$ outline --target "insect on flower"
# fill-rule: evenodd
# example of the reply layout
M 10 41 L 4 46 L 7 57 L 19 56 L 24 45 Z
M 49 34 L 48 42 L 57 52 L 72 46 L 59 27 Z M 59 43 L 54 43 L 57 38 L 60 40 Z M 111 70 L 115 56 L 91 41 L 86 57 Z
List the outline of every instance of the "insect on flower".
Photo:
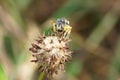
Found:
M 61 35 L 59 36 L 64 38 L 62 39 L 67 39 L 69 36 L 71 32 L 72 27 L 70 25 L 69 21 L 67 19 L 63 18 L 58 18 L 60 19 L 57 19 L 56 23 L 53 23 L 53 32 L 58 33 L 56 34 Z
M 39 69 L 40 71 L 45 72 L 46 76 L 50 78 L 55 78 L 53 77 L 58 76 L 58 74 L 65 71 L 65 67 L 64 69 L 66 63 L 70 60 L 72 56 L 72 52 L 69 48 L 69 44 L 71 40 L 70 41 L 69 36 L 71 32 L 72 27 L 70 26 L 69 21 L 64 18 L 59 18 L 61 19 L 57 19 L 56 23 L 53 23 L 53 28 L 51 29 L 50 30 L 47 34 L 48 35 L 43 34 L 39 35 L 39 38 L 35 41 L 37 42 L 32 43 L 32 47 L 28 49 L 32 52 L 33 57 L 37 58 L 36 59 L 31 61 L 37 63 L 38 63 Z

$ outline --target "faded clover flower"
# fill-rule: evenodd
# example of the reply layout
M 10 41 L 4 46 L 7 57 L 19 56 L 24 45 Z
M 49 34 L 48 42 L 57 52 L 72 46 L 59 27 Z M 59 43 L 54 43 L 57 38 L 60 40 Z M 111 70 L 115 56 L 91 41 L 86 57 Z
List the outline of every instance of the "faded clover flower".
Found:
M 44 71 L 47 75 L 49 77 L 53 77 L 59 73 L 61 71 L 65 71 L 64 67 L 65 63 L 69 61 L 70 58 L 71 60 L 71 55 L 72 51 L 69 50 L 68 45 L 70 41 L 69 39 L 65 40 L 65 41 L 60 38 L 53 35 L 51 36 L 47 36 L 47 37 L 43 35 L 40 35 L 39 39 L 35 41 L 38 43 L 33 43 L 31 48 L 29 50 L 33 52 L 32 54 L 35 58 L 36 56 L 36 60 L 32 60 L 32 62 L 35 62 L 39 64 L 39 70 Z

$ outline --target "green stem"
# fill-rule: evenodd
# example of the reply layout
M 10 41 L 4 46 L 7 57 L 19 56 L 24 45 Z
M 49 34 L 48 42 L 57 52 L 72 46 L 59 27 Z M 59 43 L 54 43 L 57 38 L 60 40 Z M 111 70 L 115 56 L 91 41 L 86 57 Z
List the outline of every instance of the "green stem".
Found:
M 42 71 L 38 79 L 39 80 L 43 80 L 44 76 L 45 73 L 43 72 Z

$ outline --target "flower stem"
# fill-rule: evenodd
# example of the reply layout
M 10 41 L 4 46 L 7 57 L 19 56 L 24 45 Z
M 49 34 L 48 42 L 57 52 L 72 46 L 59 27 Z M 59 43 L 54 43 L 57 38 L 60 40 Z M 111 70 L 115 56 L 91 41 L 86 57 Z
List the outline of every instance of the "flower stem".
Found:
M 44 76 L 44 72 L 41 72 L 40 76 L 39 76 L 38 80 L 43 80 Z

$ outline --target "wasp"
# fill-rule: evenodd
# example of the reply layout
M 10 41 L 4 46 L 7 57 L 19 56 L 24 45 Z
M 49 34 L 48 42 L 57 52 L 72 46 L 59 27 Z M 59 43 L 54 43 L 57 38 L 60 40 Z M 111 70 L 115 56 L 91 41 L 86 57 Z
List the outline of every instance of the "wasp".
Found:
M 53 32 L 58 34 L 58 35 L 64 39 L 70 38 L 69 37 L 69 36 L 71 32 L 72 27 L 70 25 L 69 21 L 65 18 L 59 18 L 59 20 L 58 18 L 54 24 L 53 22 Z

